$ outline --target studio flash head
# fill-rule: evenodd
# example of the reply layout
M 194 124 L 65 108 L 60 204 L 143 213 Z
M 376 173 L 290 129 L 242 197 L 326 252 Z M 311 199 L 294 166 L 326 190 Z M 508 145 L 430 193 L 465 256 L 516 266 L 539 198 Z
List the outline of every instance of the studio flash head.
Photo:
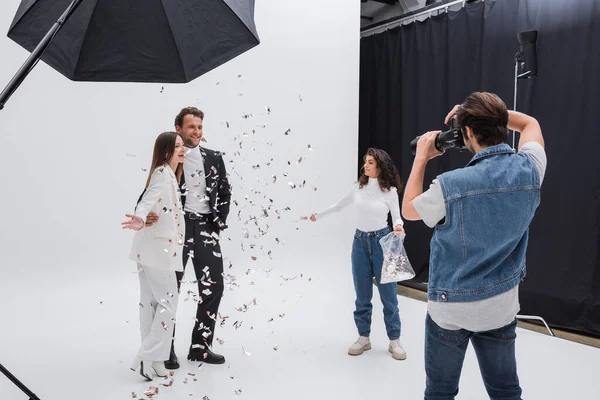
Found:
M 537 54 L 536 47 L 538 35 L 538 31 L 533 30 L 531 31 L 524 31 L 517 34 L 517 38 L 519 43 L 519 51 L 516 56 L 518 65 L 518 79 L 529 79 L 537 76 Z

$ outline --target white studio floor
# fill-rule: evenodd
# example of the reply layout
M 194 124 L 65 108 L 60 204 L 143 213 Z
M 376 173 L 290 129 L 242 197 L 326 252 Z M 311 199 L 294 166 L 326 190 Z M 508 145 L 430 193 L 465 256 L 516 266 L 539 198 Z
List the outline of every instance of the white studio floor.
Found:
M 289 265 L 266 269 L 227 271 L 237 276 L 234 290 L 227 290 L 220 309 L 222 317 L 228 316 L 222 328 L 217 328 L 215 336 L 224 342 L 215 346 L 215 350 L 227 357 L 226 365 L 199 365 L 186 360 L 195 307 L 192 301 L 184 301 L 189 285 L 183 287 L 178 315 L 178 336 L 176 348 L 183 365 L 175 373 L 171 387 L 168 379 L 146 383 L 139 374 L 128 369 L 139 344 L 137 309 L 138 284 L 133 265 L 125 261 L 120 276 L 85 272 L 71 278 L 43 276 L 34 279 L 24 271 L 1 283 L 2 297 L 10 302 L 3 307 L 4 322 L 1 331 L 0 362 L 20 379 L 43 400 L 105 400 L 131 399 L 134 392 L 140 400 L 151 385 L 160 388 L 154 399 L 208 399 L 213 400 L 240 399 L 422 399 L 424 387 L 423 346 L 425 303 L 401 297 L 399 303 L 402 321 L 402 341 L 408 353 L 407 361 L 394 361 L 388 352 L 380 301 L 375 297 L 372 337 L 373 349 L 358 357 L 347 356 L 347 348 L 356 338 L 352 317 L 353 295 L 349 267 L 340 260 L 299 266 Z M 517 345 L 520 377 L 524 391 L 523 399 L 585 399 L 600 398 L 600 350 L 520 329 Z M 459 399 L 487 399 L 474 354 L 470 348 L 463 371 Z M 0 375 L 0 400 L 27 399 L 4 376 Z M 235 310 L 249 304 L 245 312 Z M 236 321 L 243 323 L 237 329 L 233 326 Z M 193 279 L 191 272 L 185 278 Z

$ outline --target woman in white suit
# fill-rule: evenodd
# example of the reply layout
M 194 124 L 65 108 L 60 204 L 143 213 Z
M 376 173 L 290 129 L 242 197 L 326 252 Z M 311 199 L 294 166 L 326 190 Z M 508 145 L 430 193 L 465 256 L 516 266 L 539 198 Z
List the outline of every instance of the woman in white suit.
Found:
M 145 192 L 134 213 L 125 215 L 130 219 L 122 223 L 123 228 L 136 230 L 130 257 L 137 263 L 140 285 L 140 324 L 142 343 L 132 367 L 133 371 L 140 366 L 140 374 L 151 381 L 154 374 L 162 377 L 168 374 L 163 362 L 169 358 L 178 298 L 177 280 L 175 271 L 183 271 L 182 256 L 184 245 L 185 226 L 178 182 L 182 173 L 182 164 L 185 158 L 185 151 L 182 138 L 175 132 L 163 132 L 155 141 L 153 157 Z M 151 211 L 160 217 L 151 227 L 145 227 L 146 218 Z

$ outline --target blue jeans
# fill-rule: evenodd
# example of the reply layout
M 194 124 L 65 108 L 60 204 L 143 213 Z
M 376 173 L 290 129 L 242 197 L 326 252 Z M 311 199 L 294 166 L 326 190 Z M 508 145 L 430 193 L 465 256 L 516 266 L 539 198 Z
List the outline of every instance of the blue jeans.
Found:
M 481 332 L 472 332 L 464 330 L 447 330 L 440 327 L 427 314 L 426 321 L 425 346 L 425 357 L 426 381 L 425 400 L 453 400 L 458 393 L 458 386 L 466 350 L 470 340 L 474 348 L 486 389 L 491 400 L 520 400 L 522 391 L 520 387 L 517 373 L 515 351 L 516 328 L 517 320 L 496 330 Z
M 388 227 L 374 232 L 356 231 L 352 248 L 352 270 L 356 296 L 354 316 L 356 326 L 360 336 L 369 336 L 370 332 L 372 309 L 371 301 L 373 293 L 373 276 L 378 283 L 380 280 L 383 261 L 383 254 L 379 239 L 392 231 Z M 395 282 L 386 284 L 377 284 L 383 308 L 387 334 L 390 341 L 400 338 L 401 328 L 397 295 L 397 284 Z

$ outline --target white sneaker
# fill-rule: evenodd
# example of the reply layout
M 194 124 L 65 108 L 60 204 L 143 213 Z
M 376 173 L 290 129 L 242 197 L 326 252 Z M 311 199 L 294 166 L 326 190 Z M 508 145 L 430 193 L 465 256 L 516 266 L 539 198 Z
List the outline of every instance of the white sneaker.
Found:
M 406 352 L 402 346 L 399 339 L 395 340 L 391 340 L 389 344 L 389 348 L 388 349 L 391 354 L 392 352 L 392 357 L 397 360 L 405 360 L 407 357 Z
M 365 351 L 371 349 L 371 345 L 369 337 L 361 336 L 360 336 L 356 342 L 351 345 L 348 351 L 348 354 L 353 356 L 360 355 Z

